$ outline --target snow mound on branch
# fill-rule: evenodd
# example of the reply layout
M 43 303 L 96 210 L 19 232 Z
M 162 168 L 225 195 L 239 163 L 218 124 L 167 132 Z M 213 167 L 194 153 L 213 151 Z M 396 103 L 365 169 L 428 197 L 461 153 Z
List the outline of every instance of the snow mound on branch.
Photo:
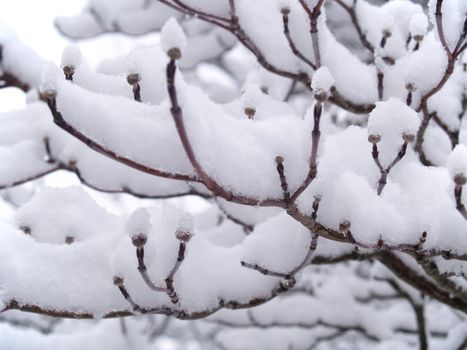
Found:
M 428 20 L 425 14 L 419 13 L 420 14 L 415 14 L 412 18 L 409 25 L 409 30 L 412 37 L 419 36 L 424 36 L 426 33 L 428 25 Z
M 150 215 L 148 212 L 147 208 L 139 208 L 134 211 L 126 222 L 125 227 L 125 233 L 132 237 L 139 234 L 146 234 L 150 230 L 152 226 L 150 220 Z
M 287 274 L 299 265 L 304 259 L 307 253 L 311 238 L 311 236 L 308 230 L 285 213 L 281 213 L 262 224 L 257 225 L 252 233 L 244 241 L 244 250 L 243 260 L 248 263 L 255 264 L 272 271 L 279 272 Z M 273 230 L 270 229 L 273 225 Z
M 187 39 L 183 30 L 176 19 L 172 17 L 167 22 L 163 27 L 161 31 L 161 47 L 166 53 L 173 48 L 177 48 L 183 52 L 184 49 L 187 43 Z
M 57 244 L 64 244 L 67 238 L 70 237 L 75 241 L 80 241 L 101 235 L 112 233 L 118 225 L 119 221 L 117 217 L 108 213 L 88 196 L 80 187 L 71 187 L 64 189 L 46 188 L 37 193 L 29 202 L 20 208 L 17 212 L 15 220 L 17 225 L 28 231 L 31 236 L 38 242 L 45 242 Z
M 467 177 L 467 147 L 462 144 L 458 144 L 448 157 L 447 163 L 447 167 L 452 177 L 454 177 L 457 175 L 464 175 L 464 177 Z
M 328 94 L 331 88 L 334 84 L 334 79 L 331 74 L 328 68 L 323 66 L 322 66 L 315 72 L 313 76 L 311 85 L 312 89 L 316 92 L 320 90 Z
M 420 123 L 419 118 L 416 112 L 401 101 L 391 97 L 388 101 L 381 102 L 377 102 L 375 107 L 369 116 L 368 125 L 368 133 L 371 135 L 378 135 L 383 138 L 386 136 L 397 134 L 401 137 L 405 134 L 415 134 L 418 129 Z
M 75 44 L 70 44 L 63 49 L 61 64 L 62 68 L 66 66 L 78 67 L 80 65 L 81 61 L 81 53 L 78 46 Z

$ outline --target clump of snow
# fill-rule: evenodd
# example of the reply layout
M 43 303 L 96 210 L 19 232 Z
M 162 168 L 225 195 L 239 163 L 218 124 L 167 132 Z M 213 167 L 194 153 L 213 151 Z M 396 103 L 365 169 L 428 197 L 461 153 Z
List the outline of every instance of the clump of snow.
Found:
M 161 30 L 161 46 L 164 51 L 169 54 L 169 51 L 173 49 L 178 49 L 182 53 L 187 43 L 187 40 L 183 30 L 176 19 L 172 17 L 172 18 L 168 20 Z
M 142 70 L 141 57 L 141 53 L 140 51 L 136 51 L 131 54 L 128 57 L 126 61 L 127 74 L 141 74 Z
M 393 32 L 396 25 L 393 17 L 385 17 L 381 25 L 382 31 L 382 35 L 386 37 L 387 38 L 391 36 Z
M 292 219 L 284 213 L 282 213 L 256 226 L 253 232 L 244 240 L 244 247 L 243 260 L 249 263 L 256 264 L 276 272 L 288 273 L 299 265 L 303 260 L 307 253 L 310 242 L 310 234 L 304 227 Z
M 61 65 L 62 68 L 68 66 L 74 67 L 78 67 L 80 65 L 81 61 L 81 53 L 77 45 L 75 44 L 70 44 L 63 49 Z
M 453 178 L 460 175 L 466 177 L 467 177 L 467 147 L 462 144 L 458 144 L 451 153 L 448 158 L 447 163 L 447 167 L 450 173 Z
M 412 18 L 409 25 L 409 30 L 412 37 L 423 36 L 425 35 L 427 30 L 428 24 L 428 20 L 425 14 L 421 13 L 416 13 Z
M 465 14 L 467 11 L 467 2 L 464 0 L 451 0 L 449 1 L 443 1 L 441 4 L 442 21 L 443 25 L 443 31 L 447 44 L 450 49 L 453 49 L 461 35 L 464 27 Z M 437 4 L 437 0 L 430 0 L 428 3 L 430 20 L 436 26 L 436 20 L 435 16 Z M 437 37 L 439 33 L 435 30 Z
M 132 213 L 126 222 L 125 227 L 125 233 L 130 236 L 134 237 L 141 234 L 147 234 L 150 230 L 152 226 L 150 222 L 151 218 L 147 208 L 138 208 Z
M 415 135 L 418 129 L 420 122 L 419 118 L 416 112 L 401 101 L 395 98 L 390 98 L 389 100 L 381 102 L 377 102 L 375 107 L 369 116 L 368 125 L 368 131 L 369 135 L 378 135 L 382 137 L 389 134 L 397 134 L 401 136 L 406 135 Z
M 290 9 L 290 0 L 278 0 L 277 3 L 277 7 L 279 11 L 288 10 Z
M 71 237 L 75 241 L 82 241 L 94 237 L 107 234 L 114 232 L 119 223 L 119 219 L 113 215 L 108 213 L 94 201 L 79 187 L 70 187 L 62 189 L 46 188 L 37 193 L 29 202 L 21 207 L 17 212 L 15 220 L 18 227 L 26 233 L 31 235 L 37 242 L 45 242 L 57 244 L 63 244 L 67 242 L 67 237 Z
M 334 79 L 330 72 L 328 68 L 324 66 L 323 66 L 316 70 L 316 71 L 313 76 L 311 86 L 313 90 L 314 90 L 316 94 L 318 91 L 321 91 L 327 94 L 328 94 L 331 88 L 334 84 Z
M 181 216 L 178 222 L 178 227 L 175 233 L 176 238 L 181 241 L 188 242 L 191 238 L 193 235 L 193 219 L 191 215 L 189 213 L 185 213 L 185 214 Z
M 48 94 L 51 93 L 55 93 L 57 90 L 57 81 L 62 77 L 62 73 L 60 71 L 54 64 L 51 63 L 46 66 L 42 72 L 42 80 L 40 88 L 41 92 Z
M 193 220 L 192 216 L 188 213 L 186 213 L 180 217 L 178 224 L 178 228 L 179 230 L 183 230 L 188 232 L 192 232 L 193 230 Z

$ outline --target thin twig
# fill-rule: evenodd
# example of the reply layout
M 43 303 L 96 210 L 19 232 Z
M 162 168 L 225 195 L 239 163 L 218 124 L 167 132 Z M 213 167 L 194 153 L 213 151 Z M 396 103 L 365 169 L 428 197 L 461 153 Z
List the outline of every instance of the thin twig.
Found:
M 281 10 L 283 22 L 284 34 L 285 35 L 289 45 L 294 55 L 304 62 L 313 69 L 317 69 L 314 63 L 304 56 L 301 52 L 296 46 L 291 36 L 289 28 L 289 15 L 290 9 L 288 8 L 283 8 Z
M 361 27 L 356 13 L 355 2 L 353 6 L 351 7 L 346 4 L 343 0 L 335 0 L 349 15 L 354 26 L 358 34 L 360 40 L 362 44 L 369 52 L 373 54 L 374 52 L 374 48 L 372 44 L 367 40 L 366 36 Z
M 53 116 L 55 124 L 85 144 L 89 147 L 102 154 L 121 163 L 143 172 L 157 176 L 171 179 L 195 182 L 201 182 L 196 176 L 168 172 L 153 168 L 150 167 L 137 162 L 127 157 L 123 156 L 93 140 L 75 128 L 66 121 L 61 113 L 57 110 L 56 101 L 56 96 L 48 96 L 47 101 L 48 106 Z
M 379 158 L 379 153 L 378 149 L 377 142 L 372 142 L 372 157 L 380 172 L 380 178 L 378 182 L 377 194 L 380 196 L 387 182 L 387 178 L 391 170 L 398 162 L 402 160 L 406 153 L 408 145 L 408 143 L 405 139 L 404 142 L 396 156 L 390 164 L 385 168 L 382 165 Z M 374 135 L 370 135 L 370 138 Z
M 215 195 L 230 201 L 247 205 L 276 206 L 283 207 L 284 203 L 282 199 L 273 199 L 259 200 L 255 198 L 239 195 L 227 190 L 206 172 L 198 160 L 187 134 L 183 117 L 183 112 L 179 104 L 177 94 L 175 83 L 176 64 L 174 59 L 172 57 L 167 66 L 167 87 L 171 105 L 170 110 L 180 139 L 188 159 L 195 170 L 199 178 L 206 187 Z

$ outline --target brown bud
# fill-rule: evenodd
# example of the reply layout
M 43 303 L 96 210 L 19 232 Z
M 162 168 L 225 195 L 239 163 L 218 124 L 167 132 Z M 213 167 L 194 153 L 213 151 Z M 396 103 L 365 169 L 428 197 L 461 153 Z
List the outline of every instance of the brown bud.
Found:
M 392 36 L 392 32 L 388 29 L 384 29 L 382 32 L 382 36 L 385 38 L 388 38 Z
M 42 91 L 42 97 L 43 95 L 45 99 L 51 101 L 55 99 L 57 95 L 57 92 L 55 90 L 47 89 L 49 90 Z
M 395 59 L 389 56 L 384 56 L 383 58 L 382 56 L 382 60 L 387 64 L 390 65 L 394 65 L 395 63 Z
M 146 244 L 147 240 L 147 235 L 143 233 L 139 233 L 135 235 L 134 235 L 131 237 L 133 245 L 138 248 L 140 248 L 144 246 Z
M 313 94 L 314 98 L 318 101 L 320 102 L 324 102 L 327 98 L 328 97 L 327 92 L 321 89 L 318 89 L 313 92 Z
M 423 39 L 423 35 L 416 35 L 413 37 L 414 41 L 416 41 L 418 43 L 422 41 Z
M 368 141 L 373 144 L 376 144 L 380 142 L 381 140 L 381 136 L 377 134 L 370 134 L 368 137 Z
M 24 232 L 24 234 L 29 235 L 31 235 L 31 227 L 26 225 L 23 225 L 18 228 Z
M 290 8 L 286 6 L 282 8 L 281 7 L 281 11 L 282 15 L 287 16 L 288 16 L 290 12 Z
M 68 167 L 72 168 L 72 169 L 76 168 L 77 162 L 77 160 L 72 158 L 68 160 Z
M 411 133 L 404 133 L 402 136 L 403 140 L 407 143 L 412 143 L 415 139 L 415 135 Z
M 380 238 L 377 243 L 378 247 L 381 248 L 383 247 L 384 243 L 383 239 L 381 238 Z
M 255 115 L 256 111 L 254 107 L 245 107 L 244 112 L 247 116 L 249 119 L 253 119 L 254 115 Z
M 339 225 L 339 231 L 343 233 L 345 233 L 350 230 L 351 224 L 349 220 L 348 220 L 343 220 Z
M 113 278 L 113 282 L 115 286 L 123 286 L 124 280 L 121 276 L 115 275 Z
M 299 72 L 298 76 L 298 80 L 302 82 L 306 85 L 309 86 L 311 85 L 311 81 L 310 78 L 306 72 Z
M 75 72 L 75 67 L 71 65 L 67 65 L 63 67 L 63 71 L 67 79 L 71 79 L 71 78 Z
M 176 234 L 175 234 L 177 239 L 183 242 L 187 242 L 191 239 L 192 235 L 192 233 L 186 230 L 182 229 L 177 229 Z
M 167 55 L 173 60 L 177 60 L 181 58 L 182 54 L 180 49 L 176 47 L 175 47 L 168 50 Z
M 447 260 L 448 260 L 452 259 L 452 255 L 450 251 L 443 251 L 442 253 L 442 257 Z
M 137 84 L 141 79 L 141 78 L 140 74 L 136 73 L 132 73 L 127 75 L 127 80 L 128 84 L 133 85 Z
M 66 236 L 65 238 L 65 242 L 66 244 L 70 244 L 74 243 L 75 239 L 73 236 Z
M 413 83 L 409 82 L 405 85 L 405 88 L 410 92 L 414 92 L 416 90 L 416 86 Z
M 419 240 L 420 244 L 422 244 L 426 242 L 427 233 L 425 230 L 422 234 L 422 235 Z
M 467 182 L 467 177 L 462 173 L 458 173 L 460 174 L 456 174 L 453 179 L 455 184 L 459 186 L 462 186 L 466 184 Z
M 278 164 L 282 164 L 284 160 L 282 156 L 277 156 L 275 159 L 276 163 Z

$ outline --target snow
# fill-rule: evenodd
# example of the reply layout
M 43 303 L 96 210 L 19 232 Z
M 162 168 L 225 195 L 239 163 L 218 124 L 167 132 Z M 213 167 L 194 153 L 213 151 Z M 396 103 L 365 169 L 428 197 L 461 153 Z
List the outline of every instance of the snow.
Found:
M 285 202 L 275 159 L 282 156 L 288 191 L 293 194 L 309 174 L 313 101 L 310 89 L 331 95 L 323 111 L 318 152 L 318 175 L 295 202 L 300 215 L 313 215 L 320 228 L 337 231 L 346 220 L 356 245 L 320 237 L 310 265 L 294 276 L 297 288 L 255 309 L 217 312 L 206 321 L 231 320 L 246 328 L 254 320 L 261 326 L 246 330 L 224 327 L 213 338 L 231 349 L 311 347 L 310 341 L 345 327 L 361 329 L 379 341 L 364 339 L 356 331 L 322 346 L 326 348 L 346 348 L 352 338 L 358 348 L 415 348 L 416 322 L 408 301 L 390 299 L 396 292 L 385 280 L 394 280 L 417 304 L 422 302 L 417 289 L 408 286 L 375 259 L 337 264 L 321 264 L 324 260 L 376 253 L 381 240 L 389 247 L 415 247 L 420 243 L 420 252 L 444 253 L 432 259 L 442 273 L 452 274 L 451 280 L 464 288 L 465 261 L 445 259 L 449 253 L 463 255 L 467 250 L 465 235 L 467 223 L 456 208 L 453 190 L 467 172 L 467 155 L 462 100 L 465 89 L 465 73 L 460 63 L 440 90 L 425 102 L 429 113 L 435 113 L 451 132 L 460 132 L 458 145 L 432 120 L 426 131 L 422 148 L 431 167 L 424 166 L 411 144 L 402 159 L 390 170 L 383 193 L 376 193 L 381 173 L 371 154 L 375 144 L 384 169 L 400 156 L 401 147 L 415 139 L 423 113 L 417 112 L 424 95 L 435 87 L 446 72 L 447 57 L 433 26 L 433 0 L 429 26 L 422 6 L 407 1 L 397 0 L 378 6 L 359 0 L 353 4 L 361 29 L 375 51 L 362 48 L 347 13 L 334 3 L 327 4 L 317 20 L 321 67 L 315 71 L 294 55 L 285 36 L 280 9 L 287 5 L 291 38 L 306 58 L 315 61 L 308 18 L 299 3 L 281 0 L 235 1 L 239 24 L 261 53 L 259 62 L 232 34 L 174 11 L 159 2 L 91 0 L 80 15 L 56 20 L 58 28 L 69 37 L 86 38 L 112 32 L 134 35 L 161 30 L 160 43 L 136 48 L 128 54 L 107 59 L 94 71 L 74 44 L 64 49 L 61 66 L 74 66 L 73 83 L 66 81 L 60 68 L 33 53 L 5 28 L 0 38 L 3 56 L 2 69 L 30 86 L 25 108 L 0 114 L 0 186 L 5 187 L 63 169 L 57 176 L 2 192 L 0 200 L 0 305 L 37 305 L 47 310 L 86 313 L 97 319 L 115 311 L 134 310 L 112 282 L 115 275 L 121 277 L 125 288 L 138 305 L 159 312 L 175 311 L 179 317 L 266 299 L 285 286 L 283 278 L 265 275 L 241 265 L 242 261 L 277 273 L 288 274 L 301 265 L 310 249 L 312 233 L 290 215 L 296 207 Z M 39 99 L 38 88 L 51 98 L 56 94 L 57 109 L 67 123 L 103 147 L 142 166 L 188 177 L 198 176 L 183 148 L 172 116 L 166 78 L 167 54 L 177 63 L 175 87 L 186 134 L 198 163 L 208 175 L 233 195 L 282 202 L 280 207 L 252 207 L 229 202 L 210 193 L 202 183 L 164 179 L 130 167 L 100 154 L 55 125 L 47 105 Z M 428 329 L 448 335 L 429 338 L 434 349 L 461 344 L 466 328 L 450 308 L 427 297 L 424 302 Z M 466 8 L 463 1 L 443 2 L 443 25 L 450 49 L 456 43 Z M 179 300 L 175 306 L 165 292 L 151 292 L 141 276 L 135 249 L 143 247 L 148 276 L 161 288 L 176 265 L 173 286 Z M 186 0 L 186 4 L 228 19 L 228 2 Z M 335 105 L 336 92 L 354 104 L 368 104 L 372 112 L 358 116 Z M 292 80 L 266 70 L 261 64 L 275 71 L 310 76 L 311 87 L 298 83 L 285 102 Z M 57 188 L 47 186 L 68 171 L 80 186 Z M 126 75 L 139 74 L 142 103 L 135 102 Z M 98 323 L 92 325 L 94 339 L 110 339 L 106 332 L 117 333 L 114 322 L 107 328 Z M 423 273 L 418 261 L 394 248 L 393 253 L 417 273 Z M 10 326 L 0 325 L 0 348 L 14 336 Z M 129 320 L 129 338 L 140 334 L 142 317 Z M 49 338 L 66 347 L 79 332 L 75 328 L 65 336 Z M 383 73 L 382 96 L 378 97 L 377 72 Z M 177 263 L 181 243 L 186 248 L 183 261 Z M 408 83 L 412 86 L 412 102 L 407 106 Z M 261 329 L 282 322 L 289 328 Z M 195 202 L 189 194 L 209 197 Z M 387 38 L 384 48 L 380 47 L 382 34 Z M 36 334 L 38 344 L 48 343 Z M 408 330 L 414 334 L 400 334 L 399 329 Z M 381 300 L 367 301 L 380 294 Z
M 68 66 L 75 67 L 75 68 L 79 66 L 81 62 L 81 53 L 78 46 L 74 44 L 68 44 L 63 51 L 61 65 L 62 68 Z
M 43 70 L 42 75 L 42 81 L 41 86 L 40 88 L 43 93 L 50 94 L 54 94 L 57 90 L 57 82 L 63 75 L 54 64 L 50 64 Z
M 191 215 L 190 214 L 186 214 L 182 216 L 179 221 L 178 226 L 177 232 L 189 233 L 193 232 L 193 219 Z M 176 234 L 178 239 L 180 239 L 179 238 L 178 234 Z
M 284 213 L 256 226 L 254 231 L 245 239 L 244 244 L 245 253 L 242 260 L 252 264 L 257 264 L 262 267 L 275 272 L 288 273 L 298 266 L 304 259 L 307 253 L 311 238 L 310 234 L 305 228 Z M 294 251 L 294 255 L 289 253 Z
M 418 13 L 420 14 L 415 14 L 412 18 L 409 25 L 409 30 L 412 37 L 420 36 L 422 37 L 426 34 L 428 25 L 428 20 L 425 14 Z
M 446 39 L 448 46 L 452 51 L 456 44 L 458 40 L 462 33 L 464 20 L 465 20 L 465 14 L 467 10 L 467 6 L 465 1 L 459 0 L 454 0 L 450 1 L 442 1 L 441 12 L 442 10 L 442 17 L 443 29 L 444 35 Z M 435 16 L 437 0 L 430 0 L 428 3 L 430 21 L 434 26 L 436 22 Z M 438 39 L 440 35 L 436 34 Z
M 175 48 L 180 50 L 183 54 L 183 52 L 187 43 L 187 39 L 183 30 L 180 26 L 175 18 L 170 18 L 162 28 L 161 33 L 161 47 L 164 52 L 169 53 L 170 50 Z
M 375 107 L 369 116 L 368 129 L 369 134 L 375 135 L 379 135 L 383 137 L 391 133 L 395 133 L 401 136 L 405 134 L 415 134 L 419 126 L 419 119 L 417 113 L 412 109 L 399 100 L 391 97 L 389 100 L 382 102 L 377 102 Z
M 331 88 L 334 84 L 334 80 L 328 68 L 322 66 L 314 73 L 311 86 L 313 90 L 318 91 L 320 90 L 327 94 L 328 94 Z
M 150 222 L 150 215 L 146 208 L 139 208 L 134 211 L 126 222 L 125 229 L 126 234 L 132 237 L 136 237 L 138 235 L 145 235 L 150 230 L 152 226 Z
M 447 167 L 451 176 L 454 178 L 455 176 L 460 175 L 467 176 L 467 148 L 465 145 L 459 144 L 454 149 L 449 156 L 447 162 Z

